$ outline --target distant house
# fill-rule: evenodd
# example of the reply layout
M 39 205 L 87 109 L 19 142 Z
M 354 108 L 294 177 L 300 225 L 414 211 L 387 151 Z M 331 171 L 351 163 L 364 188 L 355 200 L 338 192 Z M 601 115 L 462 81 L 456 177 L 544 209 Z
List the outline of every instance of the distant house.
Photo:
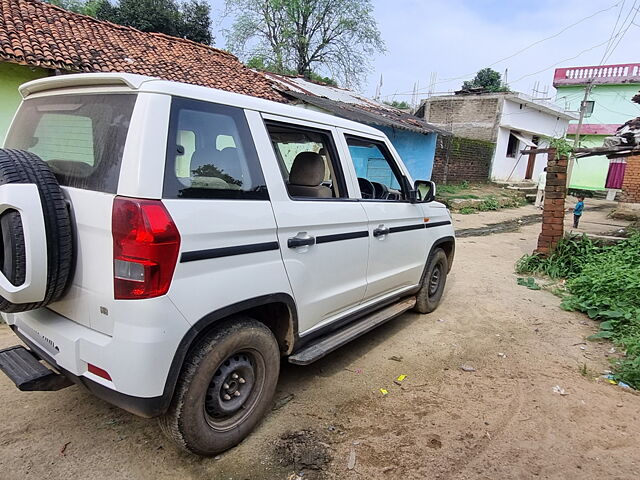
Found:
M 615 135 L 617 129 L 631 117 L 640 115 L 640 107 L 631 101 L 640 87 L 640 63 L 625 64 L 560 68 L 555 70 L 553 85 L 557 90 L 556 102 L 571 111 L 579 112 L 587 86 L 591 84 L 592 88 L 585 105 L 585 113 L 580 133 L 581 146 L 587 148 L 601 146 L 605 137 Z M 570 187 L 589 190 L 620 189 L 621 179 L 618 174 L 622 160 L 610 161 L 605 155 L 585 158 L 575 163 L 571 172 Z M 573 138 L 577 129 L 577 120 L 570 123 L 568 130 L 568 138 Z
M 519 152 L 523 149 L 534 146 L 545 147 L 545 137 L 563 137 L 570 121 L 578 117 L 551 102 L 535 99 L 524 94 L 515 92 L 505 93 L 484 93 L 460 94 L 430 97 L 424 101 L 416 114 L 432 124 L 450 131 L 457 137 L 487 142 L 494 145 L 492 157 L 488 169 L 489 180 L 501 182 L 519 182 L 527 180 L 536 181 L 546 164 L 546 155 L 524 155 Z
M 287 101 L 262 75 L 247 68 L 234 56 L 224 51 L 188 40 L 157 33 L 145 33 L 130 27 L 121 26 L 64 10 L 38 0 L 1 0 L 0 5 L 0 143 L 3 138 L 20 100 L 17 86 L 27 81 L 51 75 L 82 72 L 128 72 L 221 89 L 282 102 Z
M 373 126 L 386 134 L 405 163 L 414 179 L 431 179 L 437 139 L 439 135 L 446 136 L 451 135 L 446 130 L 432 125 L 408 112 L 374 101 L 349 90 L 333 86 L 318 84 L 301 78 L 270 73 L 265 73 L 266 77 L 273 82 L 294 103 L 302 107 L 320 111 Z M 368 176 L 364 169 L 375 168 L 378 159 L 363 159 L 355 165 L 364 170 L 358 174 Z

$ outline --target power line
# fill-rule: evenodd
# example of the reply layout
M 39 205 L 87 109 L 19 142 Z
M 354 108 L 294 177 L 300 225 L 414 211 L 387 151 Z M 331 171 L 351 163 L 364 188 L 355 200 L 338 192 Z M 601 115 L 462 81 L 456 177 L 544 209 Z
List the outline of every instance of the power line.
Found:
M 495 66 L 497 64 L 514 57 L 527 50 L 543 42 L 557 37 L 566 31 L 579 24 L 600 14 L 610 10 L 625 2 L 627 0 L 622 0 L 608 7 L 598 11 L 575 22 L 564 28 L 555 34 L 532 43 L 525 47 L 510 55 L 490 64 L 489 67 Z M 466 74 L 461 76 L 443 79 L 433 84 L 433 86 L 455 80 L 466 79 L 477 72 Z M 411 91 L 409 92 L 397 92 L 393 95 L 403 96 L 415 94 Z M 425 89 L 420 89 L 417 93 L 425 93 Z M 387 98 L 391 96 L 391 94 L 383 96 L 383 98 Z
M 631 12 L 635 10 L 635 12 L 630 22 L 627 26 L 622 34 L 607 56 L 605 60 L 606 62 L 609 59 L 622 40 L 633 23 L 633 22 L 638 14 L 639 9 L 635 7 L 638 0 L 635 0 L 631 10 L 629 12 L 623 23 L 623 27 L 619 30 L 618 35 L 619 35 L 623 28 L 625 23 Z
M 612 30 L 610 38 L 604 53 L 600 63 L 601 65 L 604 61 L 604 59 L 613 39 L 614 35 L 615 32 L 617 27 L 623 10 L 627 0 L 623 0 L 622 4 L 618 13 L 618 15 L 616 21 Z

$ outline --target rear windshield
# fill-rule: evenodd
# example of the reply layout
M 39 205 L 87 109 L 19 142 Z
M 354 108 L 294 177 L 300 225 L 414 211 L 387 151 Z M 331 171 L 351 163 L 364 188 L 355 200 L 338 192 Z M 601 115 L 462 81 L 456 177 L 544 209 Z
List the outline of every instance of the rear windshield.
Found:
M 123 152 L 130 121 L 136 98 L 135 94 L 89 94 L 85 95 L 64 95 L 27 99 L 20 108 L 7 136 L 5 147 L 26 150 L 35 154 L 46 161 L 61 185 L 109 193 L 116 193 Z

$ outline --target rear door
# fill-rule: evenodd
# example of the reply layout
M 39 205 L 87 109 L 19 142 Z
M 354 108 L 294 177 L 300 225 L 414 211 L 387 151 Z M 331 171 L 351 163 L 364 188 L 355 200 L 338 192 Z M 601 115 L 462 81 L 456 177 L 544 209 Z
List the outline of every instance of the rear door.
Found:
M 366 273 L 369 249 L 367 219 L 364 210 L 347 186 L 352 183 L 352 178 L 346 178 L 335 143 L 335 129 L 327 126 L 264 114 L 263 118 L 262 135 L 254 134 L 264 164 L 270 163 L 274 168 L 266 168 L 271 176 L 268 180 L 270 195 L 278 229 L 278 239 L 287 273 L 296 301 L 299 319 L 299 332 L 303 334 L 319 328 L 356 308 L 362 300 L 366 289 Z
M 420 205 L 410 203 L 408 199 L 408 188 L 410 180 L 406 171 L 395 159 L 391 146 L 382 139 L 355 132 L 342 131 L 343 137 L 343 145 L 347 150 L 360 192 L 361 204 L 367 214 L 370 246 L 367 274 L 367 287 L 364 301 L 373 302 L 400 294 L 418 284 L 424 267 L 428 250 L 428 242 L 423 211 Z

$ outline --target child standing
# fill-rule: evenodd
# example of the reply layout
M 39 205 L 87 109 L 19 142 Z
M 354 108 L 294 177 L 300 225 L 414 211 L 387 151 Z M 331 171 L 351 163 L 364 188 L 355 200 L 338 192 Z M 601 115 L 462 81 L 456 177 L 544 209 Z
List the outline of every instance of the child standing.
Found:
M 584 207 L 584 199 L 585 199 L 584 195 L 577 196 L 578 200 L 578 201 L 573 211 L 574 218 L 573 227 L 578 229 L 578 225 L 582 215 Z

